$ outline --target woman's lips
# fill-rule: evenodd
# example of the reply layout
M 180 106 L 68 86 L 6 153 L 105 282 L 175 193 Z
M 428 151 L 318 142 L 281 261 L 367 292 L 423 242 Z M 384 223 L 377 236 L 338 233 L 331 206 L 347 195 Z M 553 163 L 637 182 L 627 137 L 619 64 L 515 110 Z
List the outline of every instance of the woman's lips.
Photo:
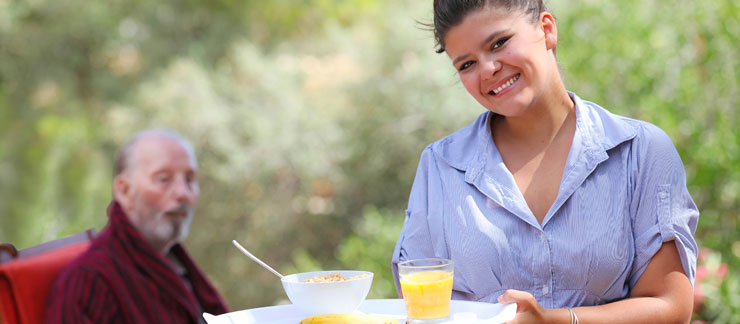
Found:
M 508 89 L 517 82 L 520 77 L 520 74 L 517 74 L 500 84 L 495 86 L 495 88 L 491 89 L 488 93 L 489 95 L 493 95 L 495 96 L 501 94 L 504 90 Z

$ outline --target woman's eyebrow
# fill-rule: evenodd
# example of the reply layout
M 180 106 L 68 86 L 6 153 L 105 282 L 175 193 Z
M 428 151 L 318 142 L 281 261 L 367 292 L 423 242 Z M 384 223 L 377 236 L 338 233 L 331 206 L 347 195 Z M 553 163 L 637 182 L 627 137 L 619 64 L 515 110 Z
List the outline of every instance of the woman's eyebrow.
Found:
M 496 38 L 500 35 L 506 32 L 508 30 L 500 30 L 492 33 L 485 39 L 481 42 L 480 47 L 484 47 L 491 41 Z
M 496 38 L 500 35 L 506 32 L 508 30 L 500 30 L 492 33 L 481 42 L 480 47 L 482 48 L 486 46 L 489 42 Z M 459 56 L 453 60 L 453 65 L 457 64 L 459 62 L 467 58 L 470 54 L 464 54 L 466 55 Z

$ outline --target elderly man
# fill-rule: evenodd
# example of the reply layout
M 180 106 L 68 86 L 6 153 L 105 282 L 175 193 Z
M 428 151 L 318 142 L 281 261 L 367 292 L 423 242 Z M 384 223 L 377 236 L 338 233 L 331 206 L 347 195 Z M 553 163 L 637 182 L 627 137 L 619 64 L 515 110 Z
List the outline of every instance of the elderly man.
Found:
M 180 242 L 187 236 L 199 194 L 196 157 L 190 144 L 175 132 L 164 130 L 147 130 L 137 134 L 122 149 L 117 160 L 113 188 L 113 201 L 108 209 L 109 224 L 91 244 L 90 248 L 62 271 L 54 286 L 46 318 L 48 323 L 204 323 L 202 312 L 220 314 L 228 311 L 222 299 L 190 257 Z

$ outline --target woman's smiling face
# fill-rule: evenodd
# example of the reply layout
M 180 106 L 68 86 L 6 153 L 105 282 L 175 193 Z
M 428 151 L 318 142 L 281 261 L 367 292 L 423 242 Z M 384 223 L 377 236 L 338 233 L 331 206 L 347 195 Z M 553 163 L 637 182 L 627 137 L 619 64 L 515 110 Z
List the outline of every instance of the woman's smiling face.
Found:
M 468 92 L 481 104 L 489 110 L 501 115 L 514 117 L 523 115 L 546 94 L 553 77 L 560 78 L 556 75 L 557 65 L 553 51 L 557 42 L 557 34 L 554 19 L 550 13 L 543 12 L 537 21 L 533 22 L 528 14 L 521 11 L 510 11 L 493 7 L 487 7 L 473 12 L 466 16 L 460 24 L 451 28 L 444 38 L 446 51 L 459 74 L 461 80 Z

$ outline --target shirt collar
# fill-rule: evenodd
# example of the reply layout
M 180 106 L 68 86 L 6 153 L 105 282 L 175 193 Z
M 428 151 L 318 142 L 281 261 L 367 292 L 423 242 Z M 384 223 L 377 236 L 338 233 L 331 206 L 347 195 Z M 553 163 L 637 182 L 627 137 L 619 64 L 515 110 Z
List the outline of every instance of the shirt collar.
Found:
M 576 129 L 579 140 L 577 150 L 585 153 L 587 158 L 594 161 L 606 159 L 607 151 L 626 141 L 635 137 L 637 133 L 636 121 L 631 119 L 615 115 L 592 102 L 583 100 L 572 92 L 567 92 L 575 104 L 576 114 Z M 484 170 L 484 166 L 491 157 L 490 153 L 496 151 L 491 136 L 490 123 L 492 112 L 488 111 L 478 116 L 473 123 L 438 141 L 433 144 L 433 150 L 436 156 L 455 169 L 467 172 L 466 178 L 476 177 L 479 172 Z

